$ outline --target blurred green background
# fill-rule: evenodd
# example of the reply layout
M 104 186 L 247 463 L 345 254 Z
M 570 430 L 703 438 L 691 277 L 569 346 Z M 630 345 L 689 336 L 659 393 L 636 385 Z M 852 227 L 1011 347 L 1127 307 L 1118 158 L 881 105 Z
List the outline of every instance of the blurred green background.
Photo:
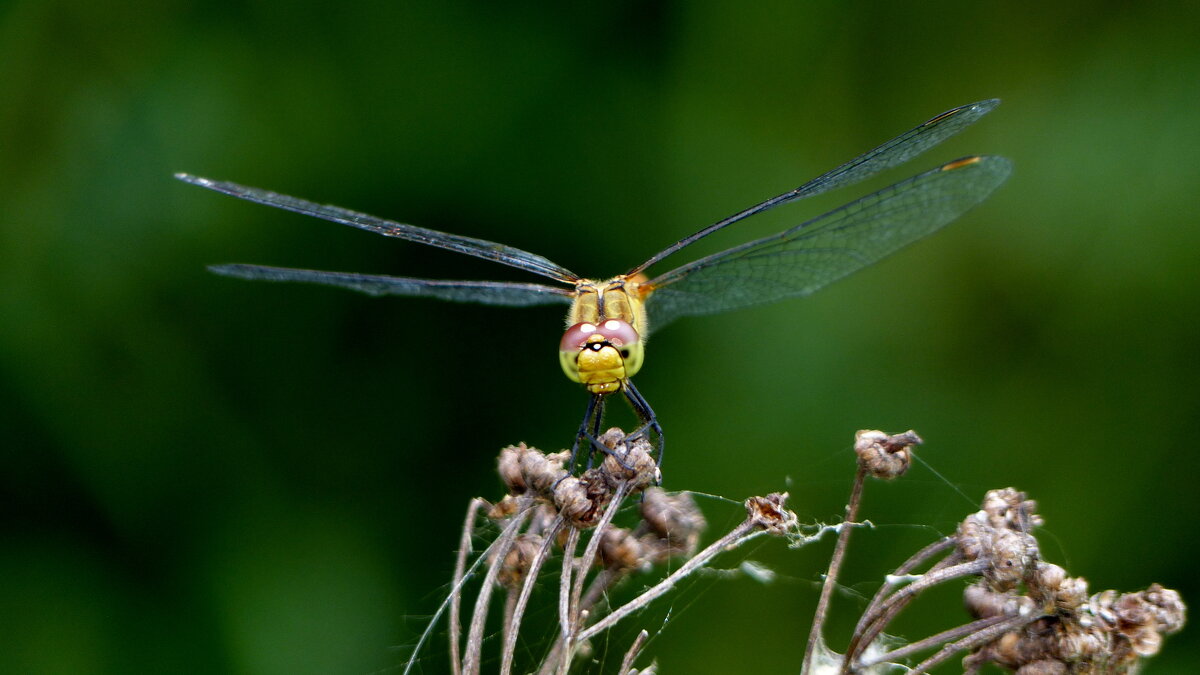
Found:
M 948 144 L 875 182 L 761 215 L 696 246 L 700 255 L 776 231 L 905 175 L 975 151 L 1012 157 L 1017 172 L 992 199 L 940 234 L 809 299 L 679 322 L 654 336 L 639 384 L 668 430 L 667 486 L 738 498 L 786 488 L 803 519 L 828 521 L 840 515 L 852 473 L 851 438 L 857 428 L 920 431 L 927 463 L 896 484 L 870 486 L 864 513 L 880 527 L 855 539 L 844 582 L 868 595 L 881 574 L 973 510 L 986 488 L 1018 486 L 1041 502 L 1043 555 L 1100 588 L 1140 589 L 1156 580 L 1198 602 L 1195 422 L 1200 418 L 1200 230 L 1197 226 L 1200 76 L 1197 4 L 773 3 L 383 3 L 273 2 L 109 4 L 45 0 L 7 3 L 0 16 L 0 477 L 0 672 L 364 673 L 395 670 L 444 593 L 467 498 L 500 496 L 493 461 L 499 447 L 522 440 L 550 450 L 568 444 L 587 396 L 561 376 L 554 353 L 562 319 L 558 308 L 515 310 L 363 296 L 314 286 L 253 284 L 208 275 L 205 264 L 243 262 L 429 277 L 533 280 L 506 268 L 230 199 L 171 179 L 176 170 L 227 179 L 535 251 L 585 275 L 612 275 L 698 227 L 793 186 L 955 105 L 1000 96 L 1003 106 Z M 830 543 L 797 552 L 767 543 L 752 554 L 781 575 L 769 588 L 744 578 L 708 583 L 663 605 L 671 617 L 648 648 L 666 672 L 794 672 Z M 922 601 L 896 630 L 915 638 L 959 621 L 959 601 L 951 591 Z M 1200 640 L 1186 629 L 1149 668 L 1156 673 L 1195 672 Z M 704 501 L 715 531 L 739 519 L 739 507 Z M 843 596 L 831 638 L 839 646 L 859 601 Z M 444 672 L 439 644 L 420 672 Z

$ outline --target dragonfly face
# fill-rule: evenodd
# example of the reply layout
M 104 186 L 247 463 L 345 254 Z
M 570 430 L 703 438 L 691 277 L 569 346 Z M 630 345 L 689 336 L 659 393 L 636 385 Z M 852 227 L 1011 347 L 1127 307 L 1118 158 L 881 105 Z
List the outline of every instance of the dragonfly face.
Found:
M 1010 175 L 1011 162 L 999 156 L 971 156 L 943 164 L 778 233 L 754 240 L 647 278 L 641 273 L 700 239 L 762 211 L 860 181 L 908 161 L 970 125 L 999 105 L 994 98 L 950 110 L 794 189 L 733 214 L 674 243 L 624 274 L 601 282 L 587 280 L 545 257 L 498 243 L 414 226 L 237 184 L 177 173 L 181 180 L 251 201 L 402 239 L 498 262 L 550 279 L 561 285 L 484 281 L 435 280 L 244 265 L 222 265 L 209 268 L 219 274 L 257 280 L 306 282 L 338 286 L 376 295 L 391 294 L 507 306 L 570 304 L 567 330 L 559 344 L 560 363 L 569 378 L 584 385 L 593 395 L 576 439 L 598 435 L 604 396 L 621 390 L 650 429 L 662 432 L 648 405 L 630 379 L 641 367 L 648 333 L 682 316 L 710 314 L 809 294 L 940 229 L 990 195 Z
M 644 300 L 648 287 L 644 285 L 645 277 L 639 274 L 631 278 L 623 275 L 601 282 L 582 280 L 576 284 L 576 294 L 567 318 L 568 328 L 560 342 L 559 351 L 560 363 L 569 380 L 581 383 L 593 394 L 607 394 L 619 391 L 623 383 L 640 370 L 644 356 L 644 336 L 649 327 Z

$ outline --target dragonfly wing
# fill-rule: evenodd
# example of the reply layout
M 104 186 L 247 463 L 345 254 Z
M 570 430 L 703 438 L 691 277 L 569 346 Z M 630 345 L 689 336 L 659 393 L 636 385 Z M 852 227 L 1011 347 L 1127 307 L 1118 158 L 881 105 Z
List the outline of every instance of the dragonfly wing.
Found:
M 651 265 L 704 237 L 752 215 L 786 203 L 857 183 L 884 170 L 899 166 L 961 131 L 998 106 L 1000 99 L 990 99 L 955 108 L 940 114 L 920 125 L 790 191 L 774 197 L 715 223 L 675 243 L 632 270 L 630 274 L 642 271 Z
M 252 202 L 283 209 L 405 240 L 441 248 L 501 263 L 571 285 L 580 278 L 574 273 L 542 256 L 495 242 L 447 233 L 388 220 L 331 205 L 321 205 L 298 198 L 224 181 L 217 181 L 179 172 L 175 177 L 183 181 Z
M 666 273 L 648 283 L 651 290 L 647 303 L 650 327 L 657 328 L 680 316 L 714 313 L 809 294 L 838 279 L 871 264 L 909 244 L 938 230 L 984 199 L 1000 185 L 1011 172 L 1011 163 L 1003 157 L 975 156 L 951 162 L 881 190 L 783 232 L 704 258 Z
M 397 295 L 427 297 L 450 301 L 478 303 L 505 306 L 529 306 L 547 304 L 570 304 L 574 293 L 565 289 L 536 284 L 480 281 L 434 280 L 286 268 L 252 265 L 233 264 L 229 265 L 210 266 L 209 270 L 220 275 L 255 280 L 313 283 L 347 288 L 373 295 Z

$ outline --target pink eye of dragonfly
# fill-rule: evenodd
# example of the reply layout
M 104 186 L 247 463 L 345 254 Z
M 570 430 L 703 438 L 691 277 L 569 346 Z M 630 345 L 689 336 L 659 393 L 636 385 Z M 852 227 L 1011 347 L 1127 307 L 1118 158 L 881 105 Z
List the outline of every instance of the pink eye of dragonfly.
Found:
M 617 346 L 630 345 L 637 343 L 640 337 L 630 324 L 622 320 L 616 319 L 609 319 L 599 325 L 583 322 L 570 327 L 566 332 L 560 342 L 560 351 L 576 351 L 585 347 L 590 343 L 600 344 L 597 338 L 611 343 Z
M 343 287 L 374 295 L 404 295 L 505 306 L 568 304 L 568 329 L 560 341 L 560 362 L 567 377 L 584 385 L 591 396 L 572 451 L 585 439 L 595 447 L 607 395 L 623 392 L 643 425 L 629 437 L 656 435 L 660 463 L 663 450 L 663 429 L 631 378 L 641 369 L 646 337 L 654 330 L 682 316 L 711 314 L 809 294 L 936 231 L 988 197 L 1011 173 L 1011 163 L 1004 157 L 977 155 L 954 160 L 882 189 L 778 233 L 753 240 L 648 278 L 644 271 L 704 237 L 764 210 L 849 185 L 904 163 L 964 129 L 1000 104 L 995 98 L 954 108 L 796 188 L 718 221 L 669 246 L 622 274 L 605 280 L 586 279 L 539 255 L 490 241 L 432 230 L 255 188 L 178 173 L 180 180 L 250 201 L 508 265 L 557 282 L 560 286 L 492 281 L 435 280 L 237 264 L 209 267 L 216 274 L 255 280 L 305 282 Z

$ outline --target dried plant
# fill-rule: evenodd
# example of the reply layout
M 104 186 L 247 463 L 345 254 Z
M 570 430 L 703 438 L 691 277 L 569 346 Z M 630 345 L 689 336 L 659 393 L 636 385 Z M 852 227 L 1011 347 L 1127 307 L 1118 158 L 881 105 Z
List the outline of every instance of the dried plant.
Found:
M 452 589 L 444 606 L 449 616 L 450 662 L 455 675 L 474 675 L 481 671 L 493 589 L 505 594 L 498 658 L 500 674 L 513 673 L 518 641 L 534 587 L 552 580 L 557 592 L 557 628 L 539 661 L 520 670 L 545 675 L 566 673 L 589 652 L 591 643 L 712 563 L 714 558 L 764 534 L 784 537 L 795 549 L 832 531 L 838 537 L 822 587 L 801 672 L 839 674 L 893 672 L 898 668 L 921 674 L 961 653 L 964 672 L 975 673 L 989 663 L 1022 675 L 1130 673 L 1161 648 L 1163 636 L 1182 629 L 1186 609 L 1178 593 L 1155 584 L 1136 594 L 1105 591 L 1089 596 L 1086 581 L 1042 560 L 1033 531 L 1042 522 L 1033 502 L 1012 488 L 989 491 L 979 511 L 964 518 L 954 534 L 928 545 L 895 569 L 863 610 L 843 654 L 827 647 L 822 632 L 868 477 L 890 480 L 906 473 L 919 438 L 913 431 L 891 436 L 878 431 L 859 431 L 856 438 L 857 472 L 843 522 L 838 526 L 803 526 L 785 506 L 786 492 L 747 499 L 745 520 L 702 549 L 698 547 L 706 521 L 688 492 L 669 494 L 657 486 L 661 477 L 646 440 L 631 440 L 614 427 L 598 439 L 606 451 L 602 464 L 574 477 L 565 468 L 567 453 L 546 454 L 522 444 L 502 449 L 497 467 L 509 493 L 496 503 L 472 499 L 464 526 Z M 884 633 L 890 623 L 926 589 L 968 579 L 963 601 L 973 618 L 954 628 L 902 646 Z M 611 590 L 632 574 L 670 563 L 670 573 L 614 607 Z M 656 666 L 635 667 L 649 634 L 643 629 L 626 649 L 618 671 L 621 675 L 656 673 Z M 479 513 L 499 525 L 499 532 L 469 567 Z M 469 580 L 483 569 L 464 640 L 462 606 Z M 626 502 L 636 502 L 640 518 L 634 527 L 619 527 L 613 519 Z M 899 665 L 931 650 L 933 654 L 911 667 Z

